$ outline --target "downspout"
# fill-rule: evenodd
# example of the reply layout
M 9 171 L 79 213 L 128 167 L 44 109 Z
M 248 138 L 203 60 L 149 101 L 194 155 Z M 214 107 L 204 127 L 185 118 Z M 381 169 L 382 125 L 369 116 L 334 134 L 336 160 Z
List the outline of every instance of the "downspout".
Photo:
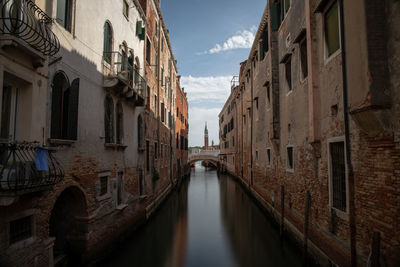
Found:
M 253 105 L 254 107 L 253 93 L 253 89 L 254 79 L 253 81 L 254 73 L 253 62 L 250 62 L 251 66 L 251 70 L 250 75 L 251 73 L 251 114 L 251 135 L 250 146 L 251 144 L 250 150 L 251 154 L 250 155 L 250 173 L 249 186 L 250 188 L 253 183 L 253 128 L 254 114 L 254 110 Z
M 344 108 L 345 137 L 346 157 L 346 161 L 348 172 L 349 198 L 349 216 L 350 238 L 351 260 L 351 266 L 357 266 L 356 238 L 355 206 L 355 183 L 354 172 L 352 163 L 351 158 L 351 145 L 349 123 L 348 100 L 347 75 L 346 55 L 345 42 L 344 10 L 343 5 L 345 1 L 341 0 L 339 2 L 340 14 L 339 12 L 340 20 L 340 29 L 341 45 L 342 53 L 341 51 L 342 61 L 343 100 Z
M 243 93 L 244 93 L 242 89 L 244 88 L 241 88 L 241 144 L 242 148 L 241 151 L 241 163 L 242 161 L 241 168 L 241 178 L 244 179 L 244 173 L 243 169 L 244 163 L 244 128 L 243 117 L 244 119 L 243 112 Z
M 157 62 L 157 66 L 155 66 L 157 69 L 157 75 L 156 79 L 157 83 L 157 96 L 158 100 L 157 105 L 158 105 L 156 110 L 159 112 L 157 112 L 157 116 L 158 124 L 157 122 L 158 127 L 157 136 L 158 143 L 157 144 L 158 148 L 157 149 L 158 154 L 160 154 L 161 150 L 161 133 L 160 135 L 162 121 L 161 123 L 161 117 L 160 94 L 160 79 L 159 81 L 160 76 L 161 52 L 160 45 L 161 47 L 161 18 L 159 17 L 158 25 L 158 29 L 156 29 L 158 32 L 158 37 L 157 56 L 158 54 Z M 158 162 L 159 168 L 159 174 L 161 171 L 161 158 Z M 157 159 L 159 158 L 157 154 Z

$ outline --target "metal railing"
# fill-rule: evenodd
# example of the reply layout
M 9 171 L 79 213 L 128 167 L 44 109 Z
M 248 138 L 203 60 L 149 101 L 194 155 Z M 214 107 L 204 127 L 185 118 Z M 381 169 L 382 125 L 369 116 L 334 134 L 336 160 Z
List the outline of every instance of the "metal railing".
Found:
M 12 36 L 16 37 L 23 41 L 34 49 L 46 56 L 48 55 L 53 56 L 59 51 L 60 47 L 59 41 L 55 34 L 51 30 L 49 26 L 54 21 L 31 0 L 0 0 L 0 34 Z
M 42 187 L 55 184 L 61 181 L 64 177 L 64 171 L 61 165 L 53 155 L 55 150 L 45 147 L 40 146 L 40 144 L 36 142 L 12 142 L 14 143 L 0 141 L 0 191 L 16 191 Z
M 117 78 L 123 81 L 136 91 L 142 98 L 146 98 L 146 88 L 147 84 L 146 79 L 141 76 L 138 71 L 129 62 L 128 57 L 124 57 L 120 52 L 103 52 L 103 74 L 107 77 L 113 78 Z

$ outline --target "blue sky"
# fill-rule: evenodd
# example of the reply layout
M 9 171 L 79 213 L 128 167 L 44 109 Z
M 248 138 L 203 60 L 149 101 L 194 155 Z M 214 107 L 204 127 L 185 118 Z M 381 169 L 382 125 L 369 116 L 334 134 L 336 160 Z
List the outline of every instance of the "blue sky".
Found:
M 219 143 L 218 130 L 218 115 L 230 92 L 230 81 L 233 75 L 238 75 L 240 63 L 248 58 L 249 52 L 267 0 L 250 0 L 246 1 L 230 0 L 161 0 L 162 10 L 166 25 L 170 32 L 170 37 L 175 57 L 178 62 L 179 73 L 182 77 L 181 85 L 188 94 L 189 106 L 189 146 L 203 145 L 204 124 L 207 120 L 209 130 L 210 140 L 214 140 L 217 145 Z

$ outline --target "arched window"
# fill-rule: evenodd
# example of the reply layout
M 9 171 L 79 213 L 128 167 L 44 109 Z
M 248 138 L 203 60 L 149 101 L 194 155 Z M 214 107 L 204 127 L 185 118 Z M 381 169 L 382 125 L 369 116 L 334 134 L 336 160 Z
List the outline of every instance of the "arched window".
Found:
M 58 139 L 77 140 L 78 107 L 79 97 L 79 78 L 74 80 L 70 86 L 67 78 L 64 73 L 59 72 L 54 75 L 52 86 L 52 98 L 51 121 L 51 139 Z
M 138 118 L 137 128 L 138 134 L 138 148 L 140 149 L 144 149 L 144 129 L 143 120 L 141 115 L 139 115 Z
M 123 142 L 123 110 L 121 102 L 118 102 L 117 105 L 116 110 L 117 114 L 116 121 L 116 143 L 118 144 L 122 144 Z
M 106 96 L 105 103 L 105 117 L 104 121 L 105 125 L 105 142 L 108 143 L 114 143 L 114 129 L 113 125 L 114 121 L 114 107 L 113 100 L 111 96 Z
M 111 64 L 111 61 L 112 55 L 111 53 L 112 51 L 113 33 L 111 25 L 107 20 L 104 25 L 104 39 L 103 56 L 104 60 L 110 64 Z

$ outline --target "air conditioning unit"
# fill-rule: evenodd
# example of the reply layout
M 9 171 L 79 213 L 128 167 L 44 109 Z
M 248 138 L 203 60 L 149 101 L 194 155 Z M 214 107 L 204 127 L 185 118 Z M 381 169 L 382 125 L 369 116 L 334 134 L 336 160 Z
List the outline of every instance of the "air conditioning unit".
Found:
M 4 190 L 11 190 L 20 188 L 28 185 L 30 177 L 32 172 L 33 162 L 20 162 L 10 165 L 4 166 L 0 178 L 0 188 Z

